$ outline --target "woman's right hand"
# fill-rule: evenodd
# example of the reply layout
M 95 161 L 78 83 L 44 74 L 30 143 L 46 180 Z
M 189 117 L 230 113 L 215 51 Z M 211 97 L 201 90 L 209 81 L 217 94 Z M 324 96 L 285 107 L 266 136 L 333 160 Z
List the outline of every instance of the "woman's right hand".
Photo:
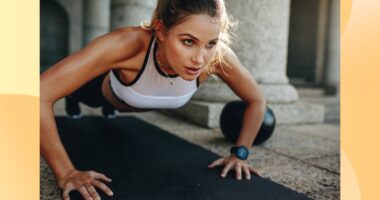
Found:
M 67 175 L 59 179 L 58 182 L 59 187 L 63 190 L 62 196 L 64 200 L 70 200 L 69 193 L 74 190 L 78 190 L 85 200 L 99 200 L 101 199 L 99 195 L 95 189 L 96 188 L 100 189 L 108 195 L 112 197 L 113 193 L 109 187 L 100 181 L 111 182 L 112 180 L 103 174 L 93 171 L 80 171 L 75 169 L 70 171 Z

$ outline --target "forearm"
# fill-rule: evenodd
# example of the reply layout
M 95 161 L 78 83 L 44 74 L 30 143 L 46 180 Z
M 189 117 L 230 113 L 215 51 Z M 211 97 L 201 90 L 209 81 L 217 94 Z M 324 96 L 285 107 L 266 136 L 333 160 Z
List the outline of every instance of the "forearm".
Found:
M 263 101 L 258 101 L 252 102 L 247 104 L 244 114 L 242 128 L 238 138 L 236 142 L 236 146 L 244 146 L 248 148 L 251 148 L 254 140 L 259 130 L 264 117 L 264 115 L 266 108 L 266 104 L 265 100 L 261 100 Z
M 40 116 L 40 151 L 43 157 L 58 179 L 64 176 L 74 169 L 73 165 L 69 158 L 67 153 L 63 146 L 59 137 L 57 129 L 54 115 L 53 110 L 53 104 L 41 101 Z

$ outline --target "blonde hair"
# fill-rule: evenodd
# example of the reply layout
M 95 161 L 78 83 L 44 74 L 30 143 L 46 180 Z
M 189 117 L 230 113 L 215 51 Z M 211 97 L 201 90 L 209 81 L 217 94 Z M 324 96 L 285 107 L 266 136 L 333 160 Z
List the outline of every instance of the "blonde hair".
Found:
M 162 20 L 167 30 L 180 23 L 188 16 L 192 14 L 206 14 L 214 18 L 218 18 L 221 26 L 221 32 L 219 37 L 219 41 L 217 44 L 215 53 L 209 62 L 206 64 L 205 69 L 209 74 L 212 74 L 216 65 L 225 66 L 229 65 L 223 61 L 223 52 L 222 50 L 223 46 L 230 46 L 232 39 L 235 35 L 233 33 L 237 25 L 237 21 L 233 20 L 232 17 L 227 14 L 224 2 L 224 0 L 157 0 L 157 4 L 150 21 L 151 22 L 143 21 L 140 26 L 144 29 L 148 31 L 154 32 L 155 30 L 154 24 L 158 20 Z

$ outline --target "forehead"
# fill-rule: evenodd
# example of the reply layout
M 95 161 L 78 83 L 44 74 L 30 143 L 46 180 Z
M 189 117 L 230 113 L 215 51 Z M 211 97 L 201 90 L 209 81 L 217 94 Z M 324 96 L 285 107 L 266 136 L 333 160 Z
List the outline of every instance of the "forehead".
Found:
M 196 37 L 201 40 L 203 39 L 205 40 L 209 40 L 214 39 L 218 37 L 220 32 L 220 26 L 219 21 L 215 18 L 210 17 L 209 15 L 203 14 L 195 14 L 187 16 L 185 20 L 171 28 L 170 32 L 171 32 L 176 35 L 185 33 L 190 34 Z

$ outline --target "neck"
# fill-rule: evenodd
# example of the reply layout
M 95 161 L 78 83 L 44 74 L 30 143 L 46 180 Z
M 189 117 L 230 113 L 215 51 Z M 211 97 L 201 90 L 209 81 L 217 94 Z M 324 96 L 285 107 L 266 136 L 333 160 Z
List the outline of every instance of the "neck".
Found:
M 159 68 L 168 74 L 176 74 L 176 73 L 173 69 L 169 64 L 166 58 L 164 53 L 162 51 L 161 44 L 159 43 L 157 43 L 158 47 L 157 46 L 157 51 L 155 56 L 156 56 L 157 63 Z

